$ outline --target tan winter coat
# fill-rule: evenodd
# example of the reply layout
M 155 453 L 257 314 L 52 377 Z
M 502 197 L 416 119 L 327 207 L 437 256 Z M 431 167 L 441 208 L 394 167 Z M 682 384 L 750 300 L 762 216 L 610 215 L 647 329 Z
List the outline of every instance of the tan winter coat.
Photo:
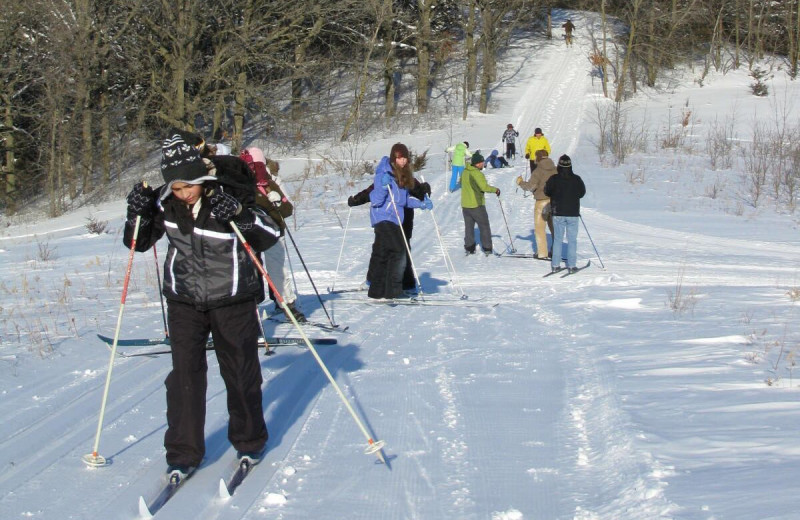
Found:
M 545 157 L 538 162 L 536 167 L 533 171 L 531 178 L 527 181 L 523 181 L 519 185 L 524 191 L 532 191 L 536 200 L 547 200 L 548 198 L 544 191 L 544 187 L 547 181 L 551 176 L 556 174 L 557 170 L 555 165 L 550 157 Z

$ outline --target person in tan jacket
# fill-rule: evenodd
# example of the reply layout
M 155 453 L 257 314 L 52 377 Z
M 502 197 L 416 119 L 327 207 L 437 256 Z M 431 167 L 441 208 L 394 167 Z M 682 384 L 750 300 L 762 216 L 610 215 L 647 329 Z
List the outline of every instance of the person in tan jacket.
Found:
M 549 226 L 551 237 L 553 233 L 553 226 L 550 208 L 550 199 L 544 194 L 544 187 L 548 179 L 557 173 L 556 167 L 545 150 L 537 150 L 536 155 L 536 167 L 528 181 L 524 181 L 521 176 L 517 178 L 517 183 L 523 190 L 532 192 L 535 198 L 534 219 L 534 233 L 536 244 L 536 259 L 549 259 L 550 255 L 548 247 L 545 225 Z

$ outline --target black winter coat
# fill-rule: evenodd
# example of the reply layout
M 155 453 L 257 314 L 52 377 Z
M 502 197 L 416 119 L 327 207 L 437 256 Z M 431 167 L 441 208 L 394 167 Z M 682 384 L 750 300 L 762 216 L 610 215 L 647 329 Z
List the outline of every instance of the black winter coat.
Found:
M 263 285 L 258 271 L 229 224 L 222 224 L 213 217 L 206 199 L 213 189 L 227 189 L 214 183 L 206 183 L 200 209 L 196 219 L 192 218 L 191 209 L 171 195 L 158 205 L 158 210 L 152 218 L 144 219 L 140 225 L 135 251 L 142 252 L 147 251 L 166 233 L 169 245 L 164 265 L 163 294 L 167 299 L 190 304 L 202 311 L 250 300 L 260 301 L 264 299 Z M 242 211 L 252 211 L 256 214 L 255 225 L 242 234 L 253 249 L 260 252 L 272 246 L 280 236 L 279 228 L 263 211 L 243 205 Z M 130 249 L 135 223 L 130 218 L 125 224 L 123 243 Z
M 544 193 L 549 197 L 553 216 L 559 216 L 580 217 L 580 199 L 586 194 L 586 189 L 581 177 L 573 173 L 571 167 L 567 167 L 557 166 L 558 173 L 550 177 L 547 181 L 544 188 Z

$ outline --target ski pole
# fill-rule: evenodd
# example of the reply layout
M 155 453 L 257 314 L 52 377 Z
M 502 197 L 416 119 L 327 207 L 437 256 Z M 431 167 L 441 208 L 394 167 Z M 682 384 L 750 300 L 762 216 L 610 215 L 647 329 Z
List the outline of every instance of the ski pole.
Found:
M 263 340 L 264 338 L 265 352 L 265 356 L 270 356 L 274 354 L 274 351 L 271 350 L 267 338 L 259 312 L 256 306 L 256 314 L 257 320 L 260 330 Z
M 141 221 L 141 216 L 137 214 L 135 222 L 134 229 L 124 281 L 115 333 L 111 349 L 111 353 L 109 363 L 102 400 L 95 439 L 92 453 L 84 455 L 82 458 L 85 463 L 92 467 L 100 467 L 106 465 L 106 459 L 99 454 L 99 444 L 102 428 L 112 373 L 113 365 L 119 337 L 124 309 L 134 256 L 137 239 Z
M 386 462 L 382 452 L 385 442 L 381 440 L 374 441 L 350 404 L 309 339 L 266 271 L 259 261 L 251 247 L 244 237 L 236 224 L 231 220 L 230 225 L 251 259 L 254 265 L 267 282 L 269 286 L 273 291 L 277 301 L 283 308 L 285 313 L 290 319 L 322 370 L 344 404 L 348 411 L 367 440 L 368 444 L 363 453 L 370 455 L 374 454 L 385 464 Z
M 598 251 L 594 243 L 583 219 L 579 214 L 579 217 L 594 249 L 602 268 L 605 269 L 605 267 L 600 256 Z
M 337 278 L 344 247 L 346 236 L 349 226 L 350 219 L 352 212 L 352 207 L 349 207 L 348 214 L 344 230 L 340 251 L 332 284 L 328 291 L 333 292 L 335 288 L 336 278 Z
M 287 235 L 290 239 L 312 286 L 317 297 L 332 327 L 336 328 L 340 326 L 334 322 L 329 313 L 319 293 L 307 267 L 296 243 L 289 229 L 286 225 L 285 230 Z
M 421 298 L 424 293 L 421 282 L 417 273 L 416 267 L 412 257 L 409 243 L 404 230 L 403 229 L 396 204 L 390 187 L 386 186 L 389 193 L 392 204 L 400 229 L 409 259 L 411 263 L 412 269 L 416 283 L 419 289 L 419 294 Z
M 160 299 L 162 313 L 162 317 L 164 325 L 165 338 L 169 340 L 169 333 L 166 316 L 163 293 L 162 289 L 161 282 L 160 272 L 156 246 L 154 243 L 153 248 L 157 278 L 158 288 Z
M 444 262 L 451 278 L 451 282 L 457 291 L 461 293 L 462 300 L 465 296 L 463 291 L 456 281 L 456 269 L 444 245 L 438 225 L 433 209 L 430 210 L 430 211 L 441 250 L 442 250 Z M 424 177 L 420 175 L 421 182 L 425 182 Z
M 500 206 L 501 212 L 503 216 L 509 237 L 510 241 L 511 248 L 510 252 L 512 253 L 516 253 L 516 249 L 514 248 L 513 241 L 508 224 L 505 213 L 503 209 L 502 202 L 500 201 L 499 194 L 497 199 Z

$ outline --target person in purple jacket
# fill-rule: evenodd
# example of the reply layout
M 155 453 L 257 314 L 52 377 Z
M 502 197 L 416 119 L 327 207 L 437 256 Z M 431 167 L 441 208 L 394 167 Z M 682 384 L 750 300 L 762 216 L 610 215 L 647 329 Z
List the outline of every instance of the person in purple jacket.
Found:
M 433 204 L 427 196 L 422 200 L 409 195 L 408 190 L 413 187 L 414 181 L 409 162 L 409 150 L 403 143 L 396 143 L 392 148 L 389 156 L 384 156 L 376 168 L 373 189 L 370 193 L 370 218 L 375 236 L 368 271 L 371 277 L 368 294 L 369 298 L 397 298 L 405 296 L 402 286 L 403 275 L 406 264 L 406 244 L 402 229 L 404 217 L 404 208 L 432 209 Z

